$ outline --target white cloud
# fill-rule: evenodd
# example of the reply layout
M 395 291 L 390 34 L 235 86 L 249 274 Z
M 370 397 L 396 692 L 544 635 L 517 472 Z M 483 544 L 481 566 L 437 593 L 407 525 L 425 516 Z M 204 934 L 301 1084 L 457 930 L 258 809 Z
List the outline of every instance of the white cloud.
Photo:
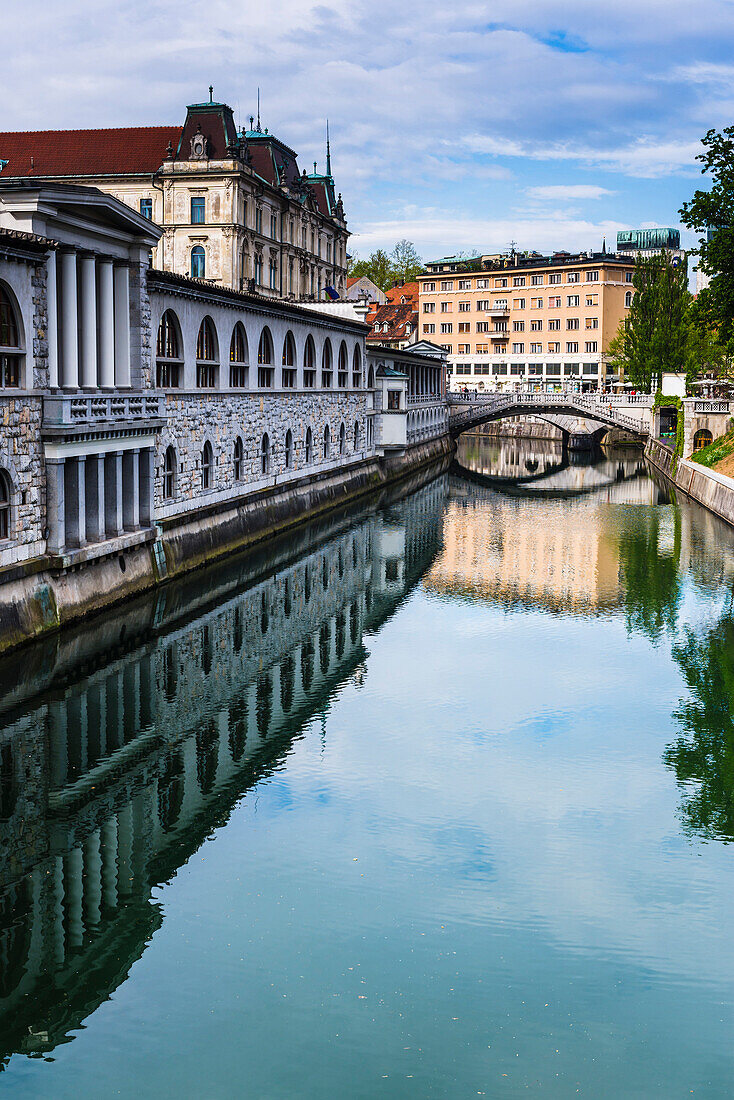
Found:
M 532 199 L 561 201 L 578 199 L 579 200 L 596 200 L 615 192 L 600 186 L 580 184 L 573 185 L 547 185 L 530 187 L 525 190 L 526 195 Z
M 697 171 L 695 157 L 701 150 L 700 140 L 672 140 L 661 141 L 644 136 L 627 145 L 614 148 L 596 147 L 558 143 L 554 144 L 514 141 L 504 143 L 493 136 L 476 133 L 465 136 L 464 143 L 469 150 L 494 156 L 520 157 L 534 160 L 578 162 L 588 167 L 603 167 L 610 170 L 644 178 L 652 178 L 680 170 Z

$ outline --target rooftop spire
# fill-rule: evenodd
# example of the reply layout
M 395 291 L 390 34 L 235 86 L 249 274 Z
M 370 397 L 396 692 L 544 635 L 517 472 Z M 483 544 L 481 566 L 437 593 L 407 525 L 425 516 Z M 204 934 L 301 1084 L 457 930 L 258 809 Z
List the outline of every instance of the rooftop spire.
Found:
M 331 166 L 330 150 L 329 131 L 329 121 L 327 117 L 326 124 L 326 175 L 331 177 L 332 173 Z
M 213 85 L 209 84 L 209 102 L 212 103 L 213 101 Z
M 257 93 L 257 129 L 259 132 L 261 128 L 260 113 L 260 90 L 258 86 Z

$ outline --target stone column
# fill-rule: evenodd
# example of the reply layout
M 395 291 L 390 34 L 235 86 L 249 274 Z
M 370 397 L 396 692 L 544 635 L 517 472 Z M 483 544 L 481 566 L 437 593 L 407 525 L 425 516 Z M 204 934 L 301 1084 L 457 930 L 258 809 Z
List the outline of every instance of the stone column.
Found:
M 64 388 L 70 389 L 78 387 L 78 348 L 77 281 L 76 253 L 72 251 L 61 252 L 61 317 L 60 321 L 61 337 L 61 383 Z
M 154 448 L 145 448 L 140 453 L 139 490 L 139 522 L 142 527 L 151 527 L 154 520 Z
M 51 251 L 47 259 L 47 324 L 49 388 L 53 389 L 59 386 L 58 341 L 57 282 L 56 251 Z
M 88 456 L 86 464 L 87 469 L 86 492 L 86 532 L 88 540 L 92 542 L 104 541 L 105 537 L 105 458 L 104 454 Z
M 116 264 L 114 268 L 114 380 L 117 388 L 131 388 L 130 342 L 130 306 L 129 283 L 129 269 L 127 265 Z
M 97 387 L 97 347 L 96 270 L 95 258 L 91 255 L 84 255 L 81 259 L 80 301 L 81 313 L 81 386 L 92 390 Z
M 115 338 L 114 315 L 113 270 L 112 260 L 100 260 L 98 264 L 99 278 L 99 350 L 100 386 L 105 389 L 113 389 L 115 385 Z
M 123 451 L 117 451 L 105 455 L 105 519 L 106 537 L 111 538 L 121 536 L 124 530 L 123 521 L 123 500 L 122 481 Z
M 126 530 L 136 530 L 140 524 L 139 490 L 140 486 L 140 449 L 132 449 L 123 453 L 123 523 Z
M 79 456 L 70 462 L 74 483 L 73 502 L 76 506 L 75 522 L 75 529 L 73 533 L 74 542 L 80 548 L 86 545 L 86 460 L 84 456 Z M 72 533 L 67 532 L 67 537 Z
M 47 551 L 51 553 L 61 553 L 66 545 L 65 516 L 65 481 L 64 474 L 65 458 L 46 458 L 46 523 L 48 532 L 47 541 Z

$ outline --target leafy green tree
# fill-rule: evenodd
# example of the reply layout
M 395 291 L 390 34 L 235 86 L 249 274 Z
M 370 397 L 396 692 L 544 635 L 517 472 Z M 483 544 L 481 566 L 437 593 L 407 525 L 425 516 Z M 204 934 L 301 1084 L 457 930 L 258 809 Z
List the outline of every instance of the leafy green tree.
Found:
M 675 266 L 670 252 L 647 257 L 637 256 L 633 280 L 634 293 L 631 306 L 608 350 L 608 357 L 617 370 L 623 369 L 628 380 L 642 390 L 650 393 L 654 377 L 664 371 L 690 372 L 693 364 L 690 346 L 690 310 L 692 299 L 687 286 L 687 275 L 685 265 Z
M 397 242 L 390 256 L 393 269 L 393 277 L 401 284 L 414 281 L 423 269 L 423 264 L 421 258 L 412 242 L 405 239 Z
M 701 141 L 705 151 L 696 158 L 702 165 L 702 174 L 709 174 L 713 183 L 709 191 L 697 190 L 691 201 L 683 205 L 680 212 L 683 223 L 700 235 L 698 252 L 700 266 L 711 278 L 711 285 L 700 293 L 697 303 L 697 314 L 708 327 L 717 330 L 721 343 L 727 345 L 734 339 L 734 125 L 720 132 L 710 129 Z
M 348 275 L 356 277 L 367 276 L 383 291 L 387 291 L 396 283 L 413 282 L 423 268 L 421 259 L 412 243 L 404 239 L 398 241 L 389 255 L 382 249 L 375 250 L 367 259 L 359 259 L 356 255 L 350 258 L 348 266 Z
M 385 251 L 378 249 L 365 260 L 358 260 L 354 263 L 350 275 L 357 277 L 368 276 L 380 289 L 385 290 L 389 289 L 393 281 L 393 269 L 391 259 Z

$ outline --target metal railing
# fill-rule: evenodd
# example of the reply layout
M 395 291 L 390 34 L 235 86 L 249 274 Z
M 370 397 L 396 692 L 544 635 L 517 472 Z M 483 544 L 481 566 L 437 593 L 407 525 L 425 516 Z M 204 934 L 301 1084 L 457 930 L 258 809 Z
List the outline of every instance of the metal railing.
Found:
M 465 404 L 471 407 L 452 413 L 450 422 L 455 425 L 478 419 L 477 405 L 490 408 L 492 412 L 519 406 L 531 410 L 562 409 L 593 417 L 636 432 L 647 434 L 648 429 L 641 419 L 628 416 L 618 410 L 617 404 L 607 400 L 606 395 L 592 394 L 582 394 L 571 391 L 552 393 L 518 391 L 511 394 L 491 394 L 473 393 L 448 395 L 449 405 L 455 408 Z

